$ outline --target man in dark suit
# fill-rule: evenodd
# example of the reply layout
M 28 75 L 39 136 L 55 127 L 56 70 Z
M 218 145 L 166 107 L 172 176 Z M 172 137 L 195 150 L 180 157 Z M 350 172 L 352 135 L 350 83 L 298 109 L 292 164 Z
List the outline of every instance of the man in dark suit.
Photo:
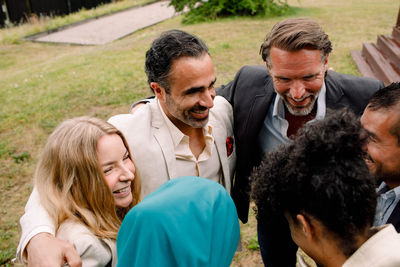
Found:
M 375 93 L 371 98 L 361 118 L 361 122 L 363 126 L 367 131 L 368 142 L 366 146 L 367 156 L 366 162 L 370 170 L 381 182 L 377 190 L 379 194 L 378 198 L 377 207 L 374 223 L 376 226 L 389 223 L 393 224 L 398 232 L 400 232 L 400 135 L 400 83 L 394 83 Z
M 283 20 L 274 26 L 261 47 L 261 55 L 267 66 L 244 66 L 237 74 L 233 81 L 217 90 L 217 94 L 224 96 L 232 104 L 234 115 L 234 130 L 236 142 L 237 162 L 235 179 L 232 190 L 232 196 L 235 202 L 239 216 L 243 223 L 247 222 L 249 206 L 249 176 L 253 168 L 259 164 L 265 153 L 273 150 L 281 144 L 288 142 L 301 126 L 310 121 L 323 119 L 327 109 L 336 109 L 342 107 L 348 107 L 358 115 L 363 111 L 371 95 L 380 88 L 383 87 L 383 83 L 372 79 L 363 78 L 346 75 L 327 70 L 329 54 L 332 49 L 331 42 L 318 24 L 312 20 L 304 18 Z M 287 221 L 283 218 L 274 218 L 274 223 L 258 221 L 258 239 L 263 260 L 266 266 L 295 266 L 297 246 L 292 242 Z

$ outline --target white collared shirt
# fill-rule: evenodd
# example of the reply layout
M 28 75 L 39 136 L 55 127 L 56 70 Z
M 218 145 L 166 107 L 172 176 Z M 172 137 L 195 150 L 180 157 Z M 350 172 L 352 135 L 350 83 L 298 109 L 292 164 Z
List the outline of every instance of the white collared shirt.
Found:
M 205 140 L 205 147 L 197 159 L 193 154 L 189 146 L 189 136 L 184 134 L 172 123 L 163 110 L 158 100 L 157 100 L 160 109 L 169 131 L 174 147 L 176 159 L 176 172 L 177 177 L 186 176 L 200 176 L 220 183 L 222 176 L 222 172 L 220 160 L 217 151 L 213 135 L 212 134 L 212 126 L 207 123 L 203 128 L 203 132 Z
M 270 105 L 268 112 L 265 118 L 258 138 L 261 150 L 262 156 L 266 153 L 271 151 L 279 145 L 289 142 L 289 138 L 287 136 L 287 132 L 289 125 L 288 121 L 285 118 L 285 113 L 284 104 L 282 98 L 276 93 L 273 105 Z M 316 120 L 321 120 L 325 118 L 326 110 L 326 87 L 324 82 L 319 93 L 318 98 L 316 102 L 317 106 L 317 112 L 315 118 L 307 123 L 312 122 Z

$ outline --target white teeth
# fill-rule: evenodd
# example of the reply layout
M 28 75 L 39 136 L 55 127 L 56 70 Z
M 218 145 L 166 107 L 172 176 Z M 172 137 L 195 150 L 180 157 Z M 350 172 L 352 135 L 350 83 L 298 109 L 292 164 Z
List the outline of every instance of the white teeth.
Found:
M 310 96 L 306 96 L 300 99 L 290 98 L 294 100 L 293 101 L 297 102 L 301 102 L 308 98 Z
M 112 193 L 120 193 L 128 191 L 130 187 L 126 187 L 118 190 L 116 190 Z

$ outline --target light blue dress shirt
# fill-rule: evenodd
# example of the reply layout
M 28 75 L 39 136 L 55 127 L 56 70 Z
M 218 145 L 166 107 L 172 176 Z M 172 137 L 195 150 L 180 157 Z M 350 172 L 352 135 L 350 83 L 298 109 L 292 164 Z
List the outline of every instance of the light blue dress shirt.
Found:
M 273 105 L 270 105 L 267 115 L 265 118 L 258 138 L 261 149 L 262 155 L 274 149 L 279 145 L 287 143 L 290 140 L 287 136 L 287 132 L 289 125 L 288 121 L 285 118 L 285 113 L 284 104 L 282 98 L 276 93 Z M 316 117 L 312 120 L 306 123 L 308 123 L 316 120 L 320 120 L 324 119 L 326 112 L 326 87 L 324 82 L 319 93 L 317 101 L 317 110 Z
M 374 222 L 374 226 L 378 226 L 386 224 L 389 218 L 400 199 L 400 187 L 397 187 L 393 189 L 390 189 L 385 182 L 382 182 L 379 187 L 378 186 L 377 192 L 379 195 L 377 199 L 377 204 Z

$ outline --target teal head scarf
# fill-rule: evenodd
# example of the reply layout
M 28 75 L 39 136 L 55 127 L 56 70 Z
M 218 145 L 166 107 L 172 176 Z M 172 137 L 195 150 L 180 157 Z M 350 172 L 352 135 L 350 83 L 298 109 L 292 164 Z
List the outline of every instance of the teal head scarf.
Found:
M 220 267 L 229 266 L 235 253 L 239 238 L 239 225 L 235 205 L 226 190 L 216 182 L 197 177 L 183 177 L 170 180 L 154 192 L 145 197 L 142 202 L 137 205 L 128 213 L 123 221 L 118 234 L 117 242 L 118 266 L 157 267 Z

